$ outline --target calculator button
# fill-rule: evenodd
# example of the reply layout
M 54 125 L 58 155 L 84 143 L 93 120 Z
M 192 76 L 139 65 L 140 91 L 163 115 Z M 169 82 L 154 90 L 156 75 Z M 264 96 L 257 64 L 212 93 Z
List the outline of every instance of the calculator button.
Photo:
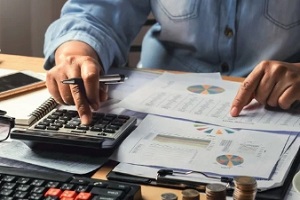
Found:
M 108 125 L 107 128 L 109 129 L 118 130 L 120 127 L 121 126 L 115 125 Z
M 91 131 L 100 132 L 102 131 L 102 128 L 98 127 L 94 127 L 96 126 L 93 127 L 90 129 Z
M 125 123 L 118 121 L 114 121 L 110 124 L 113 125 L 117 126 L 121 126 Z
M 81 125 L 76 128 L 79 130 L 89 130 L 89 126 L 83 125 Z
M 38 125 L 40 125 L 49 126 L 50 122 L 46 121 L 41 121 L 43 122 L 39 122 Z
M 77 126 L 80 125 L 81 122 L 77 120 L 72 120 L 70 121 L 66 124 L 71 125 Z
M 33 127 L 36 129 L 46 129 L 47 126 L 45 125 L 38 124 Z
M 78 126 L 71 124 L 67 124 L 63 127 L 65 128 L 70 129 L 74 129 Z
M 72 133 L 82 133 L 80 134 L 85 133 L 87 132 L 84 130 L 71 130 Z
M 115 116 L 106 116 L 102 119 L 105 121 L 108 121 L 109 122 L 116 118 Z
M 92 127 L 99 128 L 101 128 L 102 129 L 106 127 L 106 125 L 104 124 L 96 124 Z
M 67 116 L 62 116 L 58 119 L 67 121 L 71 120 L 71 117 Z
M 57 115 L 52 115 L 54 114 L 50 115 L 49 114 L 48 119 L 54 119 L 55 120 L 59 118 L 59 116 Z
M 53 126 L 55 125 L 47 127 L 47 130 L 55 130 L 55 131 L 59 130 L 59 127 L 57 126 Z
M 56 119 L 51 119 L 47 118 L 42 121 L 46 122 L 50 123 L 49 124 L 54 122 L 55 120 Z
M 61 128 L 62 126 L 63 128 L 63 123 L 57 122 L 57 121 L 53 123 L 53 125 Z
M 107 128 L 103 130 L 103 132 L 108 133 L 113 133 L 117 132 L 113 129 L 112 129 Z
M 120 119 L 124 119 L 128 120 L 130 117 L 125 115 L 118 115 L 119 120 Z
M 16 187 L 16 183 L 4 183 L 2 187 L 2 188 L 7 189 L 11 189 L 11 190 L 15 188 Z
M 119 115 L 113 114 L 109 114 L 109 113 L 105 115 L 106 117 L 115 118 Z

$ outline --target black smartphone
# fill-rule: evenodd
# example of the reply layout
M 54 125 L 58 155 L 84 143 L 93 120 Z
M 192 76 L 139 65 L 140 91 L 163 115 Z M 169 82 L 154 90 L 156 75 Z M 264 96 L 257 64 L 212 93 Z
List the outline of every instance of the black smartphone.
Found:
M 44 76 L 38 73 L 36 73 L 28 71 L 19 71 L 17 72 L 11 73 L 6 75 L 0 76 L 0 99 L 1 99 L 24 92 L 40 88 L 45 86 Z

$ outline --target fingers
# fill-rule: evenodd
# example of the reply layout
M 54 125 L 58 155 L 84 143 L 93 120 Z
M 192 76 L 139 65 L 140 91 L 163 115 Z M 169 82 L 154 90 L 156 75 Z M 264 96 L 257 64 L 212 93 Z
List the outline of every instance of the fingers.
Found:
M 83 56 L 75 57 L 72 56 L 67 58 L 62 62 L 48 71 L 46 79 L 46 84 L 48 89 L 50 93 L 57 102 L 61 104 L 75 105 L 81 119 L 81 124 L 89 124 L 92 119 L 92 109 L 96 110 L 99 108 L 99 104 L 101 96 L 99 96 L 99 90 L 101 91 L 99 87 L 99 76 L 101 67 L 97 61 L 92 58 L 87 56 Z M 82 86 L 78 85 L 74 85 L 62 84 L 61 81 L 65 79 L 74 78 L 82 78 L 83 82 Z
M 230 114 L 234 117 L 239 115 L 244 106 L 250 103 L 250 102 L 254 97 L 260 104 L 267 105 L 273 107 L 279 107 L 283 109 L 289 109 L 294 102 L 300 100 L 300 96 L 299 92 L 300 88 L 300 64 L 294 63 L 287 63 L 275 61 L 265 61 L 261 62 L 245 80 L 241 86 L 232 104 Z
M 84 88 L 86 95 L 87 100 L 92 109 L 97 110 L 99 107 L 99 101 L 100 103 L 98 92 L 95 91 L 99 91 L 99 77 L 100 71 L 98 67 L 94 67 L 98 64 L 97 63 L 94 59 L 90 58 L 86 58 L 83 62 L 82 60 L 81 69 L 81 77 L 83 81 L 84 85 Z
M 300 78 L 296 79 L 298 80 L 295 80 L 289 84 L 287 86 L 280 96 L 278 98 L 278 106 L 283 109 L 287 110 L 292 108 L 295 102 L 299 102 L 300 100 L 300 91 L 299 93 L 300 87 Z
M 81 77 L 83 81 L 83 85 L 75 85 L 77 84 L 72 85 L 68 85 L 60 84 L 62 89 L 64 86 L 68 86 L 70 91 L 71 91 L 72 97 L 73 100 L 79 115 L 81 119 L 81 123 L 84 124 L 88 124 L 91 122 L 92 116 L 92 112 L 90 108 L 90 104 L 85 88 L 85 84 L 87 84 L 92 85 L 87 81 L 89 81 L 83 73 L 82 75 L 82 71 L 88 71 L 82 69 L 86 67 L 84 60 L 82 60 L 86 58 L 80 58 L 72 60 L 71 67 L 71 69 L 66 72 L 67 78 L 70 78 Z M 61 90 L 61 95 L 62 94 L 66 94 L 62 92 L 66 92 Z M 82 77 L 84 76 L 85 78 Z
M 107 100 L 108 98 L 108 85 L 106 85 L 102 83 L 100 85 L 100 101 L 102 102 Z
M 261 72 L 258 70 L 254 70 L 244 81 L 241 85 L 236 96 L 233 101 L 230 112 L 231 116 L 235 117 L 239 115 L 241 111 L 244 107 L 245 106 L 250 103 L 253 98 L 254 97 L 257 86 L 259 85 L 260 79 L 262 76 Z
M 46 87 L 47 87 L 49 92 L 55 100 L 57 103 L 62 104 L 69 105 L 73 105 L 74 103 L 71 91 L 70 92 L 69 86 L 65 85 L 62 85 L 59 80 L 63 80 L 66 79 L 66 76 L 64 76 L 60 73 L 57 72 L 56 68 L 53 68 L 53 70 L 48 72 L 46 78 Z M 61 75 L 63 76 L 59 76 L 60 75 Z
M 84 92 L 83 88 L 79 88 L 82 86 L 78 85 L 70 85 L 71 92 L 73 97 L 76 108 L 80 117 L 82 125 L 83 124 L 90 124 L 92 119 L 92 112 L 90 108 L 89 103 Z

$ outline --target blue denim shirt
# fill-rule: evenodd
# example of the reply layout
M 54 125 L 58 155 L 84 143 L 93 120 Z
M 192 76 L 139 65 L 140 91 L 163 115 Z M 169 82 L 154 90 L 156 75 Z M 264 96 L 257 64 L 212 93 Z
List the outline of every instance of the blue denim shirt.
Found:
M 54 64 L 54 53 L 56 48 L 64 42 L 71 40 L 79 40 L 85 42 L 94 48 L 98 54 L 106 71 L 111 65 L 123 66 L 127 60 L 130 45 L 140 30 L 150 12 L 155 16 L 157 23 L 148 32 L 144 38 L 141 59 L 143 67 L 199 72 L 220 72 L 224 75 L 245 76 L 262 60 L 279 60 L 289 62 L 299 62 L 300 58 L 300 0 L 253 0 L 249 1 L 229 0 L 68 0 L 62 9 L 61 18 L 53 23 L 46 31 L 44 51 L 46 59 L 45 68 L 49 70 Z

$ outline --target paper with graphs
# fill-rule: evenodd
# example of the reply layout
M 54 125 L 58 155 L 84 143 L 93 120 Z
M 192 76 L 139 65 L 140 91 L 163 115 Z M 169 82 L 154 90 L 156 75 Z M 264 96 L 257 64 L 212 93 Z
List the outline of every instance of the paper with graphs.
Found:
M 120 162 L 142 165 L 163 167 L 181 169 L 220 174 L 229 176 L 244 175 L 263 178 L 269 178 L 275 165 L 279 159 L 290 135 L 288 134 L 276 134 L 268 132 L 243 130 L 238 130 L 217 126 L 156 116 L 148 115 L 121 145 L 111 158 Z
M 159 77 L 130 95 L 120 102 L 120 106 L 130 110 L 178 118 L 215 124 L 233 128 L 237 128 L 261 130 L 284 131 L 296 131 L 300 130 L 300 115 L 292 113 L 267 110 L 261 105 L 254 101 L 242 111 L 240 117 L 231 117 L 229 113 L 232 102 L 238 90 L 240 83 L 202 77 L 201 74 L 194 73 L 186 74 L 173 74 L 165 73 Z

